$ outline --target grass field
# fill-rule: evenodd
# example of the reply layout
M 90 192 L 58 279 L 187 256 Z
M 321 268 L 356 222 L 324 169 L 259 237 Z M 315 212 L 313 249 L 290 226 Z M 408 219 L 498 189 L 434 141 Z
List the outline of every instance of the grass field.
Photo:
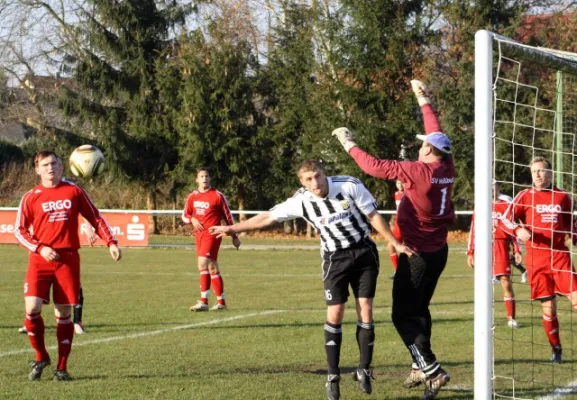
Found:
M 226 312 L 192 313 L 187 308 L 197 300 L 198 284 L 194 252 L 187 249 L 126 249 L 122 262 L 113 263 L 105 249 L 85 249 L 81 251 L 85 299 L 85 336 L 76 336 L 69 366 L 73 382 L 50 382 L 52 367 L 47 368 L 41 382 L 27 382 L 27 363 L 33 356 L 27 337 L 16 332 L 23 319 L 22 283 L 27 263 L 27 252 L 15 246 L 0 246 L 0 295 L 2 307 L 0 322 L 0 399 L 323 399 L 326 368 L 323 340 L 325 313 L 318 250 L 221 250 L 220 261 L 230 310 Z M 552 393 L 554 386 L 564 386 L 576 379 L 573 364 L 573 335 L 570 329 L 571 312 L 561 310 L 561 329 L 567 363 L 554 367 L 547 361 L 550 354 L 540 322 L 540 310 L 527 301 L 528 286 L 517 284 L 519 330 L 512 332 L 506 326 L 504 306 L 496 304 L 496 375 L 516 376 L 516 398 L 537 398 Z M 438 399 L 473 399 L 473 273 L 465 265 L 465 255 L 460 251 L 450 253 L 449 263 L 437 289 L 431 309 L 433 317 L 433 344 L 436 355 L 453 377 Z M 344 376 L 341 385 L 341 399 L 420 399 L 422 389 L 406 390 L 401 385 L 409 370 L 410 358 L 391 322 L 391 269 L 386 253 L 382 252 L 375 311 L 376 333 L 374 393 L 370 397 L 360 394 L 350 376 Z M 356 319 L 350 303 L 345 318 L 341 363 L 343 374 L 352 372 L 359 358 L 355 337 Z M 54 322 L 49 306 L 43 313 L 47 327 L 47 341 L 52 358 L 56 358 Z M 510 379 L 497 379 L 496 383 L 502 393 L 512 394 Z M 497 299 L 503 298 L 500 288 L 496 287 Z

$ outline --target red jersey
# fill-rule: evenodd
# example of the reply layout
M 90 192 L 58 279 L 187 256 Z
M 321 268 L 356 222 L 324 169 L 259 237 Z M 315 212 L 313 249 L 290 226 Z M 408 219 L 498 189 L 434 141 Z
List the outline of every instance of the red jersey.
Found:
M 502 229 L 502 226 L 499 222 L 502 218 L 510 204 L 512 203 L 513 199 L 509 196 L 501 194 L 495 202 L 493 202 L 492 218 L 493 234 L 493 240 L 505 240 L 513 242 L 514 252 L 516 253 L 521 251 L 517 238 L 513 238 Z M 467 255 L 474 255 L 474 215 L 473 213 L 468 242 Z
M 455 215 L 452 200 L 452 190 L 455 177 L 455 172 L 452 157 L 448 156 L 448 161 L 442 161 L 430 163 L 388 160 L 379 160 L 357 147 L 353 147 L 349 153 L 365 173 L 375 177 L 390 180 L 400 180 L 404 185 L 404 194 L 398 207 L 397 218 L 404 243 L 412 249 L 419 252 L 432 252 L 440 249 L 447 244 L 447 225 L 454 223 Z
M 576 242 L 575 232 L 572 202 L 567 192 L 553 186 L 552 189 L 538 190 L 531 188 L 519 192 L 506 211 L 502 221 L 503 230 L 511 235 L 515 235 L 515 230 L 520 227 L 516 222 L 521 221 L 524 227 L 532 233 L 532 237 L 527 243 L 526 248 L 528 252 L 536 249 L 569 251 L 564 242 L 566 235 L 573 233 L 573 242 Z
M 213 188 L 211 188 L 204 192 L 195 189 L 187 198 L 182 216 L 182 220 L 189 225 L 193 217 L 200 221 L 206 231 L 211 226 L 220 225 L 223 218 L 228 226 L 234 224 L 234 220 L 230 211 L 226 197 L 220 192 Z
M 43 246 L 48 246 L 54 249 L 78 249 L 80 245 L 78 232 L 79 214 L 95 228 L 97 233 L 108 245 L 117 243 L 108 225 L 83 189 L 70 181 L 62 180 L 55 188 L 46 188 L 40 184 L 25 194 L 22 198 L 17 215 L 15 235 L 20 244 L 31 252 L 39 252 Z

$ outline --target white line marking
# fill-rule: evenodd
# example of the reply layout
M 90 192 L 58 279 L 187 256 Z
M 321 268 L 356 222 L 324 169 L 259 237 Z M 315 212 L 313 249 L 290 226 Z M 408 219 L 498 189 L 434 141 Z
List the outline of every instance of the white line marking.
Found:
M 575 392 L 577 385 L 577 380 L 572 381 L 574 382 L 569 383 L 566 387 L 560 388 L 555 389 L 550 395 L 542 397 L 539 397 L 538 400 L 553 400 L 563 398 L 565 398 L 567 394 L 575 393 Z
M 111 337 L 85 341 L 79 342 L 73 342 L 73 347 L 105 343 L 122 340 L 152 336 L 174 331 L 204 326 L 212 325 L 258 316 L 287 312 L 289 310 L 271 310 L 262 312 L 240 315 L 231 317 L 196 323 L 178 326 L 165 329 L 137 333 L 128 335 Z M 33 349 L 28 348 L 24 349 L 11 351 L 0 353 L 0 358 L 27 353 L 34 353 Z M 46 348 L 49 350 L 53 350 L 57 349 L 57 346 L 51 346 Z

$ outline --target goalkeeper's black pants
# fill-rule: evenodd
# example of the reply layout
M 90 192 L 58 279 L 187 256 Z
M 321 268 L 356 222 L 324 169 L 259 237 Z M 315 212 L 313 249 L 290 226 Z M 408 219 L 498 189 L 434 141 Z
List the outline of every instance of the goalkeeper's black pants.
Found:
M 442 249 L 429 253 L 420 253 L 409 258 L 406 254 L 400 254 L 398 268 L 394 276 L 393 291 L 393 306 L 392 319 L 395 326 L 404 343 L 410 351 L 414 362 L 426 373 L 436 367 L 436 358 L 431 348 L 431 335 L 432 323 L 429 305 L 440 277 L 446 265 L 448 254 L 448 247 L 446 244 Z

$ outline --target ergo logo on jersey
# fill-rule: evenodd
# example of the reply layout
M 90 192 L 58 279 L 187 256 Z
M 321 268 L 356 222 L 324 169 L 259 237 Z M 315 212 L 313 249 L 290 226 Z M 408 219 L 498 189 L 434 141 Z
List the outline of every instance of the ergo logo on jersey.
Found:
M 207 209 L 211 206 L 210 205 L 208 202 L 204 201 L 194 201 L 193 206 L 195 208 Z
M 553 205 L 549 204 L 549 205 L 542 204 L 538 204 L 537 206 L 536 204 L 536 209 L 537 213 L 541 214 L 546 213 L 558 213 L 562 212 L 562 206 L 557 204 Z
M 45 202 L 41 204 L 43 212 L 57 211 L 66 209 L 70 209 L 72 207 L 72 203 L 71 200 L 65 199 L 67 200 L 61 200 Z

